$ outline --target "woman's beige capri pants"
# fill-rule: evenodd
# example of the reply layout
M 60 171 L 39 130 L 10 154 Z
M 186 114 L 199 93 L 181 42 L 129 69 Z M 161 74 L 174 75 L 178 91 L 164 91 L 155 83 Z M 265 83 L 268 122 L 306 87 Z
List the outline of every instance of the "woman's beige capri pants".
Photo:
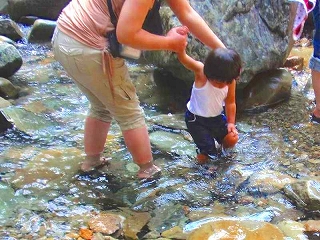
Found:
M 128 70 L 124 60 L 120 58 L 112 58 L 113 74 L 112 81 L 114 96 L 113 97 L 107 75 L 103 72 L 102 59 L 102 51 L 88 47 L 68 36 L 56 28 L 52 41 L 55 59 L 62 65 L 67 73 L 74 81 L 90 102 L 90 109 L 89 116 L 105 122 L 111 122 L 114 117 L 122 130 L 128 130 L 145 126 L 145 119 L 144 114 L 137 96 L 135 88 L 129 76 Z

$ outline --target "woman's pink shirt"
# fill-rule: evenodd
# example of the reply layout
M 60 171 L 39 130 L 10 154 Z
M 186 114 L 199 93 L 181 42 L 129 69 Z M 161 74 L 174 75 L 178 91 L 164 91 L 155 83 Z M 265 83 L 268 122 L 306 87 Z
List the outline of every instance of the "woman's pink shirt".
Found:
M 113 24 L 111 23 L 107 4 L 107 0 L 72 0 L 63 10 L 60 15 L 57 21 L 57 25 L 60 30 L 69 36 L 73 38 L 86 45 L 96 49 L 104 50 L 107 46 L 106 33 L 114 28 Z M 112 0 L 112 3 L 115 14 L 118 16 L 125 0 Z

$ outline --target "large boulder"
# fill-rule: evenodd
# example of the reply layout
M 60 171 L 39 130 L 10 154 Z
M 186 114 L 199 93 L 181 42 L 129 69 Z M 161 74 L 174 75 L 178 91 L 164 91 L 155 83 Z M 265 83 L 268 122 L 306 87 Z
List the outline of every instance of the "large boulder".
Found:
M 296 6 L 286 1 L 266 0 L 252 0 L 236 1 L 232 0 L 220 1 L 206 1 L 190 0 L 190 3 L 197 12 L 203 17 L 210 27 L 221 39 L 227 47 L 237 50 L 241 55 L 243 62 L 243 71 L 240 82 L 247 83 L 258 73 L 272 69 L 276 69 L 282 66 L 288 56 L 293 44 L 292 36 L 293 20 L 295 14 Z M 145 57 L 150 61 L 161 67 L 167 69 L 177 77 L 185 80 L 190 83 L 193 81 L 193 74 L 182 66 L 176 58 L 176 54 L 166 51 L 150 51 L 145 53 Z M 189 41 L 187 52 L 195 58 L 203 61 L 210 49 L 206 47 L 193 36 L 191 35 Z M 165 31 L 168 31 L 171 27 L 181 25 L 181 24 L 168 7 L 162 5 L 161 13 Z
M 61 11 L 70 1 L 71 0 L 8 0 L 8 10 L 10 18 L 17 22 L 19 22 L 20 18 L 26 16 L 38 16 L 36 17 L 52 20 L 56 20 L 59 15 Z

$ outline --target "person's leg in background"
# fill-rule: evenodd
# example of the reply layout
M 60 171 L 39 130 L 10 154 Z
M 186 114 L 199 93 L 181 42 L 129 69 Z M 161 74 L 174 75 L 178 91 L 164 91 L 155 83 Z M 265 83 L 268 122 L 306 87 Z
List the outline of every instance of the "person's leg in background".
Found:
M 312 80 L 312 84 L 314 91 L 315 96 L 316 106 L 312 113 L 312 121 L 314 121 L 320 123 L 320 9 L 320 5 L 318 0 L 315 7 L 313 11 L 313 16 L 315 28 L 315 31 L 313 39 L 313 45 L 314 49 L 313 56 L 311 57 L 309 66 L 311 70 Z

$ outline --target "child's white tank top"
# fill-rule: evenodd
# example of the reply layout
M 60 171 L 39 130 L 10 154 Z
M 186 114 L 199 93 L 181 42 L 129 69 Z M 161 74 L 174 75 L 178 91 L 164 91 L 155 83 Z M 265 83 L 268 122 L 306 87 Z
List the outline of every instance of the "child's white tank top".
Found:
M 221 88 L 216 88 L 207 80 L 206 84 L 200 88 L 195 87 L 195 83 L 193 86 L 190 100 L 187 104 L 188 110 L 194 114 L 204 117 L 214 117 L 219 115 L 222 113 L 225 99 L 227 96 L 228 90 L 228 86 Z

